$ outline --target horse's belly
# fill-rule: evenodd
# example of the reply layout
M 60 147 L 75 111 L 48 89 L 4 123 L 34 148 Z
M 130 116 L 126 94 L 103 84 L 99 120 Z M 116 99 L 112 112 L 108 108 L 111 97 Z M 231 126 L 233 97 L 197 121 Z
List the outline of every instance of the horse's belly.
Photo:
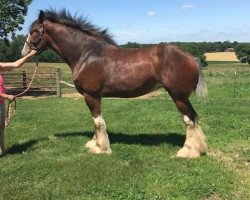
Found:
M 149 93 L 158 89 L 162 87 L 162 85 L 157 83 L 151 84 L 147 83 L 149 84 L 145 84 L 139 87 L 126 87 L 110 88 L 103 92 L 103 96 L 108 97 L 113 97 L 128 98 L 141 96 Z

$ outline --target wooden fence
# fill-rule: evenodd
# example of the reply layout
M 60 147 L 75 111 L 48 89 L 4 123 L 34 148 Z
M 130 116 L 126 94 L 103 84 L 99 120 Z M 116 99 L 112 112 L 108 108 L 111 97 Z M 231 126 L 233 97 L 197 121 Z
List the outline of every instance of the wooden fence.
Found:
M 28 94 L 46 94 L 44 93 L 51 94 L 55 94 L 59 97 L 61 97 L 61 88 L 60 84 L 61 78 L 61 72 L 60 68 L 44 67 L 38 67 L 36 75 L 30 88 L 27 93 Z M 34 73 L 35 68 L 34 67 L 30 68 L 21 68 L 7 72 L 4 72 L 5 86 L 7 93 L 16 94 L 20 93 L 26 89 L 29 85 L 31 80 Z

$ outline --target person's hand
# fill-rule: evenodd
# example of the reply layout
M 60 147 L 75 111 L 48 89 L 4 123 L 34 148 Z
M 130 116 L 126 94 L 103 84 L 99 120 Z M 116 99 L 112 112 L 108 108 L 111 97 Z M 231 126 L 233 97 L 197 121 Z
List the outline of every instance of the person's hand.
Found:
M 33 57 L 37 52 L 37 50 L 32 50 L 29 52 L 30 53 L 26 55 L 29 57 Z
M 15 100 L 15 96 L 13 95 L 6 95 L 6 99 L 11 102 Z

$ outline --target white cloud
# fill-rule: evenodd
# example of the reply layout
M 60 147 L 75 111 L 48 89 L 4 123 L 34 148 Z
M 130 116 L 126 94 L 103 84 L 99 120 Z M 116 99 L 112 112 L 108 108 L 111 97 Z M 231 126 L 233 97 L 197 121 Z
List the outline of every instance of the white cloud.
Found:
M 150 11 L 146 14 L 151 17 L 156 16 L 156 13 L 154 11 Z
M 184 4 L 180 6 L 182 7 L 180 8 L 187 10 L 188 9 L 192 9 L 198 7 L 196 5 L 192 4 Z

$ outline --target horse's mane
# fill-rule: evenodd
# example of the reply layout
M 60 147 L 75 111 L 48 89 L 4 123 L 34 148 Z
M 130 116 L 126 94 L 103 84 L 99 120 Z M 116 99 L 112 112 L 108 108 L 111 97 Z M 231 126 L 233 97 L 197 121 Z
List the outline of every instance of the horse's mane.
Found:
M 46 10 L 44 12 L 44 18 L 52 22 L 61 24 L 78 29 L 85 33 L 89 35 L 95 36 L 103 39 L 107 42 L 115 46 L 117 46 L 116 42 L 113 40 L 111 35 L 109 34 L 107 29 L 101 29 L 92 24 L 88 21 L 86 17 L 80 16 L 77 15 L 77 13 L 73 16 L 65 9 L 63 9 L 59 11 L 58 12 L 51 8 L 52 9 Z

